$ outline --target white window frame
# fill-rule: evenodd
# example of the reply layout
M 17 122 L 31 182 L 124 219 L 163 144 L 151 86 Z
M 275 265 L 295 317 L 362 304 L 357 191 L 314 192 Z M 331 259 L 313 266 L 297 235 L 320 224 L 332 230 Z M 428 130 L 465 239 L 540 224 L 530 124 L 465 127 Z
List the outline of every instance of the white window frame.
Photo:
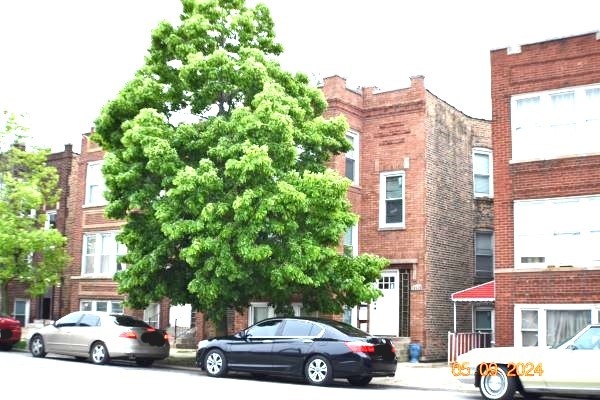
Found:
M 113 314 L 124 314 L 123 300 L 117 299 L 81 299 L 79 309 L 81 311 L 97 311 L 97 306 L 98 302 L 107 302 L 107 312 Z M 113 311 L 113 305 L 114 301 L 121 304 L 121 312 L 117 312 Z M 91 310 L 83 310 L 83 302 L 90 302 L 92 305 Z
M 600 206 L 600 195 L 594 195 L 522 200 L 514 200 L 513 211 L 514 269 L 535 269 L 550 267 L 571 266 L 585 268 L 600 267 L 600 260 L 598 254 L 591 253 L 599 248 L 589 244 L 600 237 L 600 212 L 595 212 Z M 576 222 L 573 227 L 560 227 L 561 220 L 542 217 L 567 214 L 555 211 L 560 209 L 560 204 L 576 203 L 573 207 L 581 214 L 574 217 L 567 216 L 566 220 Z M 564 249 L 570 238 L 572 245 L 577 246 L 571 251 L 558 253 L 556 249 Z M 531 218 L 538 212 L 542 222 L 537 222 Z M 522 258 L 527 258 L 528 262 L 523 262 Z M 533 204 L 537 208 L 529 208 Z
M 352 254 L 350 254 L 354 257 L 358 256 L 359 252 L 358 245 L 358 225 L 355 225 L 348 229 L 348 230 L 344 236 L 343 241 L 343 251 L 345 255 L 346 240 L 346 236 L 349 230 L 351 232 L 352 238 L 351 236 L 352 242 L 351 244 L 352 248 Z
M 89 207 L 102 206 L 108 204 L 103 194 L 106 189 L 105 181 L 101 171 L 103 160 L 88 162 L 86 172 L 86 181 L 85 192 L 84 207 Z M 101 198 L 94 201 L 90 197 L 92 194 L 91 190 L 92 186 L 96 187 L 100 194 Z M 95 167 L 99 166 L 97 174 L 91 173 L 90 169 Z M 100 181 L 95 180 L 99 179 Z
M 360 171 L 359 167 L 360 163 L 360 144 L 359 135 L 356 131 L 350 130 L 346 132 L 346 136 L 352 138 L 351 142 L 353 147 L 349 152 L 345 153 L 344 164 L 344 169 L 346 168 L 345 158 L 348 158 L 354 160 L 354 167 L 352 183 L 353 186 L 359 186 L 360 180 L 359 181 Z M 344 170 L 344 176 L 346 176 L 346 171 Z
M 407 204 L 406 199 L 406 174 L 404 170 L 399 170 L 395 171 L 380 172 L 379 193 L 379 229 L 404 229 L 406 225 L 406 208 Z M 392 176 L 402 176 L 402 222 L 398 223 L 386 223 L 386 178 Z
M 126 254 L 127 249 L 125 245 L 118 242 L 117 243 L 116 236 L 120 231 L 102 231 L 98 232 L 84 232 L 82 241 L 81 276 L 92 277 L 112 277 L 117 271 L 120 264 L 123 269 L 123 264 L 118 262 L 118 257 Z M 113 247 L 115 254 L 108 253 L 109 261 L 108 271 L 101 273 L 100 271 L 102 257 L 104 254 L 100 245 L 103 235 L 111 235 L 114 242 Z M 95 236 L 96 242 L 94 252 L 94 271 L 86 274 L 87 260 L 87 243 L 88 239 L 91 235 Z
M 472 175 L 473 183 L 473 192 L 475 198 L 493 198 L 493 154 L 492 150 L 484 148 L 474 148 L 472 152 L 472 156 L 473 176 Z M 476 155 L 482 155 L 488 157 L 488 174 L 486 175 L 475 170 L 475 159 Z M 476 176 L 487 176 L 488 180 L 489 188 L 488 192 L 476 192 Z
M 17 302 L 24 302 L 25 304 L 25 310 L 23 326 L 27 326 L 28 323 L 30 318 L 30 299 L 22 298 L 15 298 L 13 305 L 13 318 L 17 319 L 16 318 L 17 314 L 16 313 L 16 308 Z
M 251 302 L 248 308 L 248 326 L 254 325 L 258 321 L 254 321 L 254 308 L 260 307 L 263 308 L 267 308 L 267 318 L 272 318 L 277 316 L 274 307 L 267 302 Z M 303 306 L 302 303 L 295 302 L 291 304 L 293 310 L 294 316 L 301 316 Z
M 600 138 L 590 143 L 590 135 L 595 129 L 586 124 L 591 121 L 600 122 L 600 108 L 595 113 L 589 105 L 586 91 L 600 88 L 600 84 L 569 87 L 552 90 L 520 94 L 511 96 L 511 163 L 525 162 L 529 161 L 586 155 L 600 153 Z M 552 96 L 570 92 L 574 93 L 573 117 L 570 123 L 566 123 L 557 119 L 557 115 L 561 115 L 564 113 L 556 113 L 553 109 Z M 539 97 L 539 111 L 534 115 L 518 114 L 517 101 Z M 573 133 L 569 135 L 568 142 L 560 141 L 554 128 L 567 125 L 574 125 Z M 517 129 L 523 126 L 523 121 L 530 120 L 528 136 L 519 139 Z M 544 149 L 545 144 L 551 144 Z
M 53 216 L 54 216 L 55 220 L 55 225 L 52 229 L 56 229 L 56 224 L 57 212 L 56 210 L 46 211 L 46 218 L 44 226 L 46 230 L 47 230 L 51 229 L 50 225 L 50 217 Z
M 538 315 L 538 347 L 546 347 L 547 325 L 547 321 L 546 314 L 548 310 L 571 310 L 575 311 L 580 310 L 589 310 L 591 315 L 591 324 L 596 324 L 600 323 L 600 303 L 583 303 L 579 304 L 571 303 L 566 304 L 514 304 L 514 347 L 523 347 L 521 332 L 521 311 L 537 311 Z

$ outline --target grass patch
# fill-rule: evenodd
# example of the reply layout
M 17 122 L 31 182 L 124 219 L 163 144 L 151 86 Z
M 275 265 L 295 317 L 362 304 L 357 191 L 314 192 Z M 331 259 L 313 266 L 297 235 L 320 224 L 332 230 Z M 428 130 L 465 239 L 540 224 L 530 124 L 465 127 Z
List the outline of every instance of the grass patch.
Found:
M 13 348 L 18 349 L 27 349 L 27 342 L 26 340 L 22 340 L 18 342 L 13 346 Z

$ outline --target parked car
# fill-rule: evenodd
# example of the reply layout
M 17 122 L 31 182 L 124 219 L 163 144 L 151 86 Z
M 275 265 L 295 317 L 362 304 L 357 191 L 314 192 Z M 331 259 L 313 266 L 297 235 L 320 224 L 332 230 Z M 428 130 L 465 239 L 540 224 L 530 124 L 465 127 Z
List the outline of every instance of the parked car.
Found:
M 231 336 L 214 338 L 199 342 L 196 355 L 197 365 L 213 377 L 223 376 L 229 371 L 249 372 L 255 375 L 278 375 L 304 378 L 310 385 L 329 385 L 334 378 L 345 378 L 354 386 L 367 386 L 373 377 L 394 376 L 397 364 L 395 349 L 391 340 L 372 336 L 350 325 L 333 320 L 304 318 L 271 318 L 260 322 Z
M 112 359 L 121 359 L 132 360 L 141 366 L 150 366 L 154 361 L 168 357 L 170 348 L 168 336 L 164 331 L 153 328 L 144 322 L 128 315 L 111 314 L 103 312 L 89 312 L 78 311 L 69 314 L 61 318 L 51 325 L 46 326 L 33 334 L 29 342 L 29 350 L 34 357 L 44 357 L 48 353 L 52 353 L 73 356 L 81 360 L 88 359 L 95 364 L 106 364 Z
M 600 374 L 598 370 L 598 361 L 600 357 L 600 324 L 587 326 L 571 338 L 554 348 L 530 347 L 502 347 L 474 349 L 458 357 L 457 362 L 452 365 L 452 371 L 462 382 L 473 384 L 480 389 L 481 394 L 485 399 L 504 400 L 512 400 L 517 390 L 527 397 L 537 397 L 544 394 L 559 395 L 573 395 L 600 396 Z
M 0 350 L 9 351 L 13 346 L 13 345 L 19 342 L 21 338 L 21 326 L 19 321 L 13 318 L 4 315 L 0 315 Z

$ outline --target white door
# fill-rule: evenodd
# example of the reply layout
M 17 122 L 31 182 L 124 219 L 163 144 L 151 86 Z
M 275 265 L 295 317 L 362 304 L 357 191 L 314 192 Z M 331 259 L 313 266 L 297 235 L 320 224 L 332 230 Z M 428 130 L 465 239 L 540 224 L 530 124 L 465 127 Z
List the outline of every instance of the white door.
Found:
M 373 335 L 390 336 L 398 336 L 399 330 L 399 270 L 384 270 L 381 274 L 380 278 L 374 285 L 384 294 L 370 304 L 369 327 L 369 333 Z

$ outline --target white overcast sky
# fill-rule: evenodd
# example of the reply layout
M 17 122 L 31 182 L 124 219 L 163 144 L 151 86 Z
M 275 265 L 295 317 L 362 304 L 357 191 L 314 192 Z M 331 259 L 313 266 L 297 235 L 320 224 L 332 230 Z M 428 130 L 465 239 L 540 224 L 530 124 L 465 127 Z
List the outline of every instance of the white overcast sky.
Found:
M 286 50 L 279 60 L 286 70 L 303 72 L 320 78 L 336 74 L 345 77 L 350 87 L 376 86 L 382 90 L 391 90 L 408 86 L 411 75 L 424 75 L 426 88 L 472 117 L 491 118 L 489 51 L 494 49 L 600 30 L 600 0 L 425 0 L 413 1 L 391 0 L 263 0 L 269 7 L 276 25 L 277 38 Z M 182 6 L 178 0 L 0 0 L 0 109 L 26 114 L 25 122 L 36 144 L 59 152 L 67 142 L 79 150 L 82 133 L 89 131 L 102 106 L 115 95 L 141 65 L 149 43 L 151 29 L 163 18 L 176 23 Z M 256 4 L 258 0 L 248 0 L 248 4 Z

